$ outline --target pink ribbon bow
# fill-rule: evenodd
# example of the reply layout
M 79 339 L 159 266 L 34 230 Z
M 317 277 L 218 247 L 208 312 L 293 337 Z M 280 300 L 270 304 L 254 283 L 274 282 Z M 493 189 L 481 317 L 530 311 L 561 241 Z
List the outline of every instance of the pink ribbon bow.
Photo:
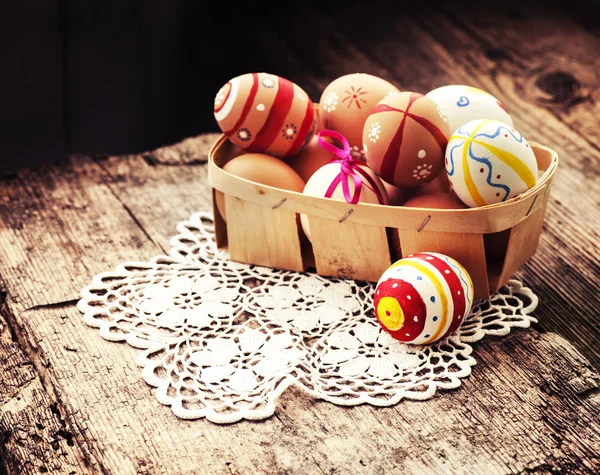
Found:
M 341 181 L 341 184 L 344 197 L 348 203 L 354 204 L 358 203 L 360 198 L 362 187 L 365 186 L 375 194 L 378 200 L 379 204 L 384 204 L 383 196 L 376 183 L 373 179 L 351 156 L 349 143 L 342 134 L 331 130 L 324 130 L 319 132 L 318 137 L 318 143 L 321 147 L 339 157 L 328 163 L 341 163 L 341 168 L 340 172 L 333 181 L 325 193 L 325 197 L 330 198 Z M 337 140 L 341 143 L 343 148 L 338 147 L 325 141 L 323 137 L 329 137 Z M 351 196 L 349 184 L 351 178 L 354 184 L 354 194 Z

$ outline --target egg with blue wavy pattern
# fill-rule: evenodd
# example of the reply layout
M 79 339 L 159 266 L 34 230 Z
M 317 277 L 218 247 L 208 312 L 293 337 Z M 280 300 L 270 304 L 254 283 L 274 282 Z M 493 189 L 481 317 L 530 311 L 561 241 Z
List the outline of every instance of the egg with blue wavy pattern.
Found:
M 463 125 L 454 132 L 448 143 L 445 156 L 445 166 L 448 177 L 457 196 L 469 207 L 478 207 L 503 202 L 515 197 L 533 187 L 537 183 L 538 171 L 537 160 L 531 146 L 523 136 L 513 128 L 502 122 L 493 120 L 474 120 Z

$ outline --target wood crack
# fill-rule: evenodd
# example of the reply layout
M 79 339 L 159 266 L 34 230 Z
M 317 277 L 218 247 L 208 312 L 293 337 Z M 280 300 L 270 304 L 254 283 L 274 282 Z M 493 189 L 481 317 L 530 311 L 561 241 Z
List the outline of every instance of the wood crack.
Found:
M 155 241 L 129 207 L 125 203 L 118 194 L 108 182 L 107 187 L 111 193 L 118 201 L 122 206 L 129 216 L 139 229 L 140 229 L 150 242 L 164 254 L 167 254 L 167 252 L 160 244 Z M 98 164 L 100 167 L 107 176 L 113 179 L 115 178 L 104 166 L 103 164 L 99 163 Z
M 23 331 L 13 312 L 9 307 L 7 293 L 0 289 L 0 315 L 9 330 L 12 339 L 27 360 L 27 365 L 31 365 L 32 377 L 22 385 L 17 393 L 2 405 L 3 410 L 0 419 L 0 430 L 4 425 L 5 408 L 14 401 L 21 402 L 20 397 L 39 380 L 40 387 L 34 387 L 32 391 L 43 390 L 47 400 L 52 401 L 49 406 L 49 410 L 54 417 L 51 422 L 58 425 L 58 429 L 52 431 L 48 442 L 54 451 L 59 451 L 58 440 L 63 439 L 69 447 L 75 447 L 84 464 L 89 468 L 93 466 L 101 469 L 103 473 L 108 473 L 104 468 L 99 460 L 92 461 L 92 457 L 76 439 L 70 423 L 62 414 L 68 414 L 61 399 L 48 374 L 47 364 L 39 349 L 34 347 Z M 0 452 L 3 463 L 9 464 L 5 455 L 12 430 L 9 425 L 0 437 Z M 73 304 L 74 300 L 48 305 L 52 308 L 59 308 L 66 304 Z M 45 443 L 34 433 L 31 437 L 37 445 Z M 6 473 L 11 469 L 9 465 L 0 464 Z M 42 430 L 46 427 L 40 425 L 38 420 L 37 430 Z M 22 460 L 23 464 L 31 464 L 31 460 Z M 83 431 L 79 431 L 80 436 L 85 440 L 85 436 Z M 41 471 L 48 470 L 46 466 L 42 464 Z M 86 446 L 93 442 L 86 440 Z M 47 308 L 47 305 L 41 305 L 40 308 Z M 22 422 L 24 428 L 27 422 Z M 39 395 L 36 400 L 40 400 Z
M 599 394 L 600 394 L 600 387 L 594 387 L 582 391 L 578 393 L 579 398 L 583 400 L 586 400 L 591 398 Z
M 28 308 L 24 311 L 33 311 L 45 309 L 51 309 L 66 308 L 71 307 L 77 304 L 79 300 L 79 298 L 73 299 L 63 301 L 37 305 Z

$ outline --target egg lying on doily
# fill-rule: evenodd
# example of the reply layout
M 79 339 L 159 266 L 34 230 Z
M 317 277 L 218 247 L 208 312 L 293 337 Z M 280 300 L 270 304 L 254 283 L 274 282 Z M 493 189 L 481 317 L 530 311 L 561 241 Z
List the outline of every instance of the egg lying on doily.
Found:
M 342 180 L 345 180 L 348 185 L 349 197 L 356 198 L 356 202 L 376 204 L 388 204 L 388 198 L 386 190 L 383 184 L 377 175 L 367 165 L 354 161 L 353 163 L 354 173 L 358 173 L 362 175 L 362 183 L 359 196 L 355 196 L 356 186 L 352 177 L 343 173 L 343 164 L 338 160 L 323 166 L 316 171 L 307 182 L 303 192 L 305 195 L 317 197 L 325 197 L 340 201 L 349 201 L 344 194 Z M 301 223 L 306 236 L 310 238 L 310 227 L 306 215 L 301 214 Z
M 449 141 L 446 152 L 446 171 L 454 191 L 465 204 L 470 207 L 484 206 L 505 201 L 518 195 L 533 187 L 537 183 L 538 169 L 536 157 L 530 145 L 522 135 L 511 127 L 501 122 L 492 120 L 474 120 L 458 128 Z
M 267 153 L 281 158 L 294 155 L 306 145 L 314 132 L 316 125 L 315 115 L 313 104 L 307 94 L 297 85 L 286 79 L 268 73 L 250 73 L 233 78 L 220 89 L 215 98 L 214 105 L 214 114 L 219 126 L 225 135 L 236 145 L 249 152 Z
M 385 181 L 398 187 L 417 187 L 433 180 L 443 168 L 443 158 L 447 140 L 451 133 L 447 120 L 436 104 L 424 95 L 413 92 L 402 92 L 395 95 L 386 97 L 372 109 L 363 129 L 363 141 L 368 164 Z
M 425 344 L 444 339 L 458 329 L 470 312 L 473 304 L 473 284 L 467 271 L 455 260 L 442 254 L 424 252 L 411 255 L 396 262 L 383 273 L 376 287 L 374 299 L 375 313 L 382 328 L 394 338 L 405 343 L 416 344 Z
M 461 85 L 448 85 L 433 90 L 425 95 L 438 104 L 448 119 L 450 127 L 452 132 L 462 125 L 472 120 L 481 119 L 491 119 L 503 122 L 510 126 L 513 126 L 513 121 L 503 104 L 496 98 L 490 94 L 480 89 L 473 87 Z
M 343 134 L 350 144 L 353 157 L 364 161 L 364 157 L 362 137 L 364 124 L 372 108 L 381 100 L 388 95 L 392 95 L 400 92 L 395 86 L 381 78 L 367 74 L 356 73 L 343 76 L 330 83 L 323 92 L 320 101 L 320 115 L 321 123 L 325 129 L 330 129 Z

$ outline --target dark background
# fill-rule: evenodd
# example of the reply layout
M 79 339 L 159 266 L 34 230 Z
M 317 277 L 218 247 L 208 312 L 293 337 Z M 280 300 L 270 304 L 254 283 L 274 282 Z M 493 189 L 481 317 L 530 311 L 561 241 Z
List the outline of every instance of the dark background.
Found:
M 294 71 L 292 56 L 301 57 L 301 63 L 314 65 L 315 75 L 327 59 L 319 47 L 318 33 L 308 29 L 306 42 L 296 37 L 291 48 L 285 47 L 292 23 L 295 36 L 303 34 L 295 2 L 210 2 L 181 0 L 115 1 L 85 0 L 3 1 L 0 19 L 0 168 L 10 168 L 52 161 L 68 153 L 111 154 L 133 153 L 151 149 L 197 134 L 217 130 L 211 111 L 214 94 L 229 78 L 246 72 L 266 70 L 298 82 L 317 101 L 320 92 L 312 83 L 300 82 L 307 71 Z M 357 29 L 352 41 L 377 43 L 377 35 L 391 34 L 376 29 L 378 17 L 387 13 L 385 2 L 362 2 L 364 15 L 365 32 Z M 308 2 L 300 3 L 334 19 L 343 22 L 346 2 Z M 588 18 L 596 13 L 596 1 L 579 0 L 574 2 L 552 2 L 564 5 L 566 13 Z M 436 7 L 435 2 L 393 2 L 394 9 L 405 9 L 413 15 L 426 15 L 428 10 Z M 356 71 L 350 67 L 336 75 Z M 548 3 L 540 2 L 540 10 Z

